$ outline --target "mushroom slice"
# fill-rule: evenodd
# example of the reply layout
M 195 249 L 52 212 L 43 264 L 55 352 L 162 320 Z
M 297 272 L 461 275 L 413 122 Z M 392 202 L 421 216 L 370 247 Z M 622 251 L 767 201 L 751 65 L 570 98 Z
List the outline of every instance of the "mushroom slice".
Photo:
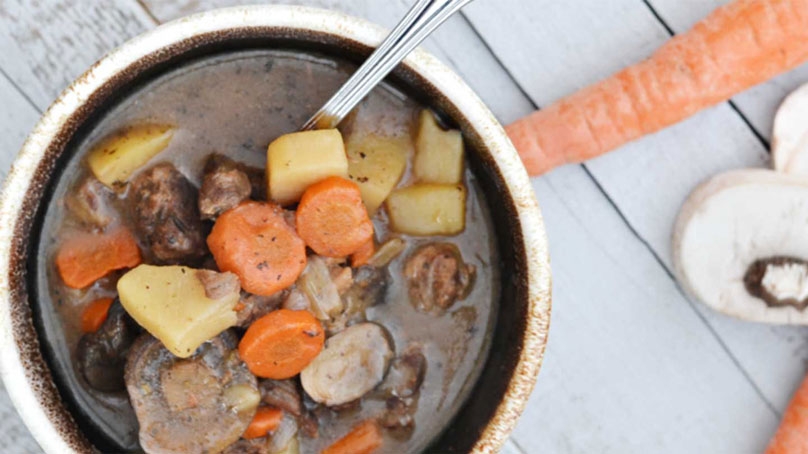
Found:
M 772 152 L 774 168 L 779 171 L 793 174 L 808 175 L 808 120 L 808 84 L 804 84 L 787 96 L 778 109 L 774 121 L 772 137 Z
M 672 246 L 675 271 L 680 282 L 692 295 L 718 311 L 747 320 L 774 323 L 808 324 L 808 313 L 804 309 L 808 301 L 808 230 L 808 180 L 763 169 L 749 169 L 724 173 L 709 180 L 692 192 L 680 211 L 675 227 Z
M 378 385 L 384 377 L 393 354 L 387 334 L 382 327 L 373 323 L 359 323 L 345 329 L 327 340 L 322 351 L 301 373 L 301 382 L 304 389 L 314 401 L 330 406 L 340 405 L 358 399 Z
M 149 335 L 141 336 L 131 348 L 125 371 L 126 386 L 140 426 L 139 438 L 142 448 L 149 453 L 219 452 L 239 439 L 252 420 L 260 400 L 256 380 L 236 352 L 237 338 L 229 331 L 202 344 L 191 357 L 183 359 L 174 356 L 156 339 Z

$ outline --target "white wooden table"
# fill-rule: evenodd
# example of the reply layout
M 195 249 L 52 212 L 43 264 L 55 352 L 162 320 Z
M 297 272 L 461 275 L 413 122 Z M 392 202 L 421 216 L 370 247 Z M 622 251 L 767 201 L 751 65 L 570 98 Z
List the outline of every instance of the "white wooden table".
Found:
M 566 166 L 534 181 L 550 238 L 554 279 L 554 308 L 546 359 L 531 401 L 505 451 L 512 453 L 683 453 L 753 453 L 762 451 L 808 364 L 808 330 L 750 324 L 722 316 L 687 298 L 672 278 L 669 236 L 679 205 L 697 182 L 724 169 L 767 165 L 772 114 L 785 93 L 808 79 L 808 67 L 804 66 L 679 125 L 583 165 Z M 504 124 L 646 56 L 672 34 L 683 31 L 725 0 L 478 0 L 447 23 L 424 45 L 468 81 Z M 205 9 L 242 3 L 238 0 L 0 0 L 0 164 L 3 174 L 39 115 L 65 86 L 110 48 L 164 21 Z M 307 0 L 291 2 L 336 9 L 392 27 L 412 0 Z M 0 399 L 0 451 L 16 453 L 39 451 L 2 393 Z

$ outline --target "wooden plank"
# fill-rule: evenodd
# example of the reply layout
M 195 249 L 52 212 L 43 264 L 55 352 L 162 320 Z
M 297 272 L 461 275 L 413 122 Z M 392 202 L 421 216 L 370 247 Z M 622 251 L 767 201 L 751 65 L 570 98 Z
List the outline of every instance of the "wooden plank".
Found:
M 0 418 L 3 422 L 0 426 L 0 452 L 25 454 L 43 452 L 40 448 L 18 416 L 2 383 L 0 383 Z
M 712 354 L 722 358 L 719 346 L 706 334 L 668 278 L 619 219 L 582 170 L 571 167 L 549 177 L 565 190 L 547 191 L 547 185 L 536 183 L 550 232 L 555 280 L 556 306 L 547 362 L 535 394 L 514 438 L 525 452 L 601 451 L 603 447 L 620 448 L 625 440 L 635 440 L 636 446 L 652 446 L 659 451 L 681 452 L 682 439 L 692 440 L 690 447 L 714 451 L 732 449 L 718 435 L 730 434 L 736 425 L 754 428 L 736 447 L 762 446 L 776 420 L 728 362 L 722 365 L 722 376 L 731 378 L 738 390 L 714 396 L 714 389 L 723 387 L 723 378 L 715 380 L 704 367 L 712 361 L 696 353 L 703 344 L 716 347 Z M 467 51 L 482 48 L 476 37 L 468 35 L 468 26 L 450 20 L 426 46 L 452 66 L 471 84 L 499 117 L 507 122 L 529 111 L 528 103 L 513 83 L 504 77 L 500 68 Z M 670 433 L 680 418 L 690 418 L 692 412 L 702 415 L 691 419 L 710 421 L 715 417 L 701 412 L 712 404 L 717 412 L 723 412 L 724 401 L 734 401 L 736 392 L 745 395 L 758 410 L 748 421 L 733 420 L 730 425 L 709 428 L 699 433 Z M 387 5 L 370 10 L 368 2 L 360 2 L 357 11 L 342 3 L 343 11 L 366 17 L 389 26 L 394 20 Z M 581 211 L 590 211 L 590 204 L 600 207 L 598 214 L 579 219 L 554 203 L 567 201 L 572 193 L 586 201 L 579 203 Z M 653 386 L 674 383 L 679 390 L 665 397 L 658 408 L 649 409 L 643 401 L 644 396 L 657 394 Z M 658 348 L 646 349 L 646 340 L 627 336 L 634 328 L 664 333 Z M 673 373 L 675 380 L 668 379 L 669 368 L 658 366 L 669 347 L 695 352 L 662 360 L 686 371 Z M 593 371 L 591 357 L 609 358 L 611 354 L 600 351 L 602 345 L 617 345 L 611 355 L 629 358 L 626 363 L 597 361 Z M 619 315 L 591 305 L 593 301 L 602 301 L 602 295 L 619 295 L 608 307 L 623 308 Z M 686 402 L 680 400 L 680 392 L 688 389 L 691 382 L 704 389 L 704 395 Z M 650 303 L 657 294 L 677 315 L 658 313 Z M 153 13 L 161 20 L 192 11 L 186 8 L 169 12 L 164 8 Z M 599 276 L 600 288 L 581 286 L 580 276 Z M 705 337 L 686 348 L 679 337 L 691 339 L 691 330 Z M 611 400 L 617 394 L 628 402 L 629 409 L 617 408 Z M 600 226 L 604 216 L 613 220 L 608 229 L 595 231 L 590 227 Z M 597 251 L 606 237 L 610 243 L 619 237 L 608 251 Z M 613 327 L 592 333 L 589 325 Z M 648 370 L 668 371 L 649 379 Z M 669 322 L 681 316 L 672 334 Z M 635 376 L 625 379 L 627 363 Z M 224 3 L 207 1 L 205 7 L 219 6 Z M 632 424 L 648 430 L 630 432 Z M 633 290 L 627 292 L 620 287 L 624 284 Z M 587 397 L 569 398 L 583 392 Z M 654 441 L 665 436 L 664 445 Z M 565 309 L 574 313 L 564 318 Z M 508 99 L 508 103 L 497 103 L 502 98 Z M 636 262 L 634 254 L 645 259 Z M 592 433 L 580 439 L 576 435 Z M 593 262 L 592 253 L 600 259 Z
M 464 12 L 518 83 L 538 105 L 545 105 L 588 84 L 605 77 L 622 67 L 645 58 L 670 35 L 640 0 L 580 0 L 574 5 L 546 0 L 532 1 L 528 7 L 524 0 L 501 0 L 495 4 L 485 1 L 472 3 Z M 704 179 L 725 169 L 765 165 L 768 159 L 767 151 L 726 103 L 706 111 L 683 123 L 629 145 L 588 163 L 587 167 L 632 227 L 665 266 L 670 269 L 670 238 L 672 226 L 680 205 L 694 186 Z M 767 399 L 778 409 L 782 409 L 804 370 L 804 362 L 808 357 L 797 328 L 756 325 L 733 320 L 696 304 L 697 309 Z
M 39 112 L 11 83 L 4 75 L 0 73 L 0 123 L 0 182 L 4 179 L 17 152 L 21 147 L 27 134 L 33 127 L 39 116 Z
M 641 245 L 579 166 L 570 166 L 533 181 L 545 214 L 553 262 L 555 302 L 545 365 L 527 409 L 514 435 L 526 452 L 653 452 L 657 453 L 704 452 L 718 453 L 761 452 L 777 423 L 777 418 L 761 401 L 708 332 L 647 249 Z
M 33 2 L 26 0 L 4 0 L 0 5 L 0 56 L 0 67 L 15 84 L 22 89 L 38 108 L 44 110 L 61 91 L 95 61 L 111 49 L 128 39 L 152 27 L 153 23 L 144 10 L 133 0 L 111 2 L 103 0 L 90 0 L 78 2 L 62 2 L 51 0 Z
M 680 446 L 700 448 L 704 451 L 719 451 L 723 447 L 761 446 L 763 435 L 748 429 L 739 435 L 737 428 L 756 428 L 768 432 L 775 423 L 773 417 L 712 336 L 676 292 L 667 276 L 617 215 L 608 201 L 580 167 L 571 167 L 536 182 L 550 232 L 554 257 L 556 305 L 548 359 L 532 402 L 514 437 L 527 453 L 545 445 L 550 450 L 569 441 L 570 451 L 602 451 L 601 447 L 642 446 L 673 450 Z M 529 100 L 520 98 L 519 90 L 496 65 L 486 66 L 495 59 L 490 55 L 480 63 L 482 46 L 464 23 L 455 21 L 454 30 L 434 48 L 457 57 L 455 63 L 505 122 L 529 112 Z M 39 27 L 39 33 L 70 34 L 28 17 L 26 22 L 17 27 Z M 72 61 L 61 62 L 58 56 L 52 58 L 52 69 L 70 71 L 76 69 Z M 33 83 L 25 89 L 44 95 L 43 83 Z M 20 46 L 18 41 L 6 41 L 0 34 L 0 45 Z M 506 97 L 516 100 L 511 104 L 495 102 Z M 684 419 L 695 421 L 693 427 L 680 423 Z M 113 42 L 123 36 L 102 37 Z M 635 426 L 649 428 L 637 434 Z M 0 60 L 0 68 L 6 69 L 7 62 Z M 738 415 L 732 421 L 725 414 Z M 725 408 L 726 401 L 736 407 Z M 727 413 L 741 407 L 743 411 Z M 733 429 L 732 437 L 724 436 Z
M 808 64 L 804 64 L 789 72 L 744 92 L 733 98 L 734 103 L 755 128 L 763 136 L 770 140 L 773 119 L 776 109 L 784 97 L 793 90 L 802 84 L 808 82 Z M 687 30 L 700 19 L 706 16 L 714 9 L 732 0 L 648 0 L 650 4 L 670 28 L 676 33 L 681 33 Z

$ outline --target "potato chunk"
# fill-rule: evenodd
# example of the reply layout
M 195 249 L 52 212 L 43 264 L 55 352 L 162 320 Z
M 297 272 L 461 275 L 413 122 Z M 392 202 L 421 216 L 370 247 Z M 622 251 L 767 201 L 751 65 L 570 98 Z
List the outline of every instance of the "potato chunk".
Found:
M 412 148 L 410 137 L 385 137 L 373 135 L 369 135 L 358 139 L 349 140 L 347 146 L 348 168 L 349 178 L 359 186 L 363 201 L 369 213 L 373 214 L 381 205 L 398 183 L 406 168 L 407 160 Z
M 161 125 L 145 124 L 123 129 L 105 138 L 93 147 L 88 154 L 88 163 L 91 170 L 97 179 L 109 187 L 125 183 L 131 174 L 168 146 L 174 134 L 174 130 L 171 126 Z
M 413 171 L 419 182 L 447 184 L 456 184 L 461 182 L 463 173 L 464 151 L 462 136 L 459 130 L 444 130 L 438 125 L 434 116 L 429 110 L 423 110 L 420 114 L 415 144 L 416 152 L 413 164 Z
M 219 273 L 208 270 L 199 270 L 182 266 L 163 266 L 141 265 L 124 274 L 117 284 L 120 301 L 128 313 L 151 334 L 162 342 L 169 351 L 180 358 L 190 357 L 202 343 L 214 337 L 226 329 L 236 324 L 237 316 L 233 308 L 239 302 L 240 288 L 238 278 L 233 273 Z
M 462 184 L 449 185 L 425 183 L 418 184 L 394 191 L 389 196 L 386 203 L 392 229 L 401 233 L 426 236 L 431 235 L 452 235 L 462 232 L 465 227 L 465 211 L 466 189 Z
M 288 205 L 298 201 L 308 186 L 330 176 L 348 177 L 348 164 L 341 133 L 334 129 L 292 133 L 284 135 L 275 140 L 269 145 L 267 153 L 267 173 L 268 193 L 272 200 L 282 205 Z

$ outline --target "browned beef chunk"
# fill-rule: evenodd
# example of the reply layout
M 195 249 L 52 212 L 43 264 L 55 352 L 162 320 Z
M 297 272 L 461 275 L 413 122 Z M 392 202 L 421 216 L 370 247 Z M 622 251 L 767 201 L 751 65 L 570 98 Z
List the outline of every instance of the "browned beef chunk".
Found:
M 67 209 L 75 218 L 80 223 L 92 228 L 104 229 L 113 219 L 115 213 L 109 204 L 114 194 L 105 185 L 92 176 L 87 176 L 76 186 L 68 191 L 65 197 L 65 205 Z
M 471 290 L 475 275 L 475 266 L 464 263 L 459 250 L 453 243 L 430 243 L 421 246 L 408 258 L 404 268 L 404 276 L 407 280 L 410 300 L 416 309 L 426 312 L 441 313 L 450 307 L 455 301 L 464 299 Z
M 396 397 L 392 397 L 386 400 L 386 409 L 378 420 L 381 425 L 388 429 L 411 429 L 414 425 L 414 420 L 413 416 L 417 408 L 417 401 L 412 398 L 401 399 Z
M 142 448 L 147 452 L 176 453 L 199 452 L 220 452 L 238 440 L 251 421 L 260 398 L 256 380 L 236 353 L 237 339 L 231 332 L 224 332 L 220 336 L 203 343 L 191 357 L 183 359 L 175 357 L 156 339 L 147 334 L 139 338 L 130 351 L 125 373 L 126 385 L 140 427 L 139 438 Z
M 252 187 L 248 174 L 234 161 L 224 156 L 217 154 L 212 154 L 207 161 L 199 194 L 199 210 L 203 219 L 214 219 L 224 212 L 236 206 L 240 203 L 250 198 Z
M 366 320 L 366 310 L 371 307 L 383 301 L 387 290 L 389 276 L 386 268 L 380 268 L 365 266 L 353 271 L 351 276 L 350 285 L 341 295 L 345 308 L 343 312 L 333 319 L 324 323 L 329 336 L 337 333 L 352 325 Z M 338 289 L 344 284 L 337 282 Z
M 274 380 L 266 379 L 260 381 L 259 386 L 261 393 L 263 403 L 278 408 L 295 417 L 301 431 L 309 437 L 316 437 L 318 433 L 318 422 L 316 418 L 304 408 L 302 401 L 302 396 L 299 390 L 297 382 L 293 380 Z
M 412 345 L 402 354 L 393 361 L 385 379 L 382 385 L 382 391 L 389 395 L 401 398 L 405 398 L 413 396 L 419 389 L 425 373 L 426 365 L 426 360 L 419 345 Z
M 197 191 L 187 178 L 170 163 L 160 163 L 143 172 L 131 183 L 130 194 L 133 216 L 137 231 L 157 261 L 165 263 L 176 263 L 202 258 L 207 252 L 205 241 L 205 229 L 200 218 L 197 203 Z
M 393 361 L 385 379 L 379 390 L 387 396 L 385 411 L 379 419 L 380 424 L 388 429 L 405 428 L 412 428 L 414 424 L 413 416 L 417 408 L 418 399 L 420 394 L 420 387 L 424 377 L 426 366 L 426 360 L 419 345 L 412 345 Z
M 257 295 L 242 291 L 240 301 L 243 306 L 237 313 L 237 327 L 246 328 L 256 320 L 274 310 L 278 309 L 286 298 L 290 291 L 288 289 L 268 296 Z
M 83 376 L 91 387 L 100 391 L 110 392 L 121 391 L 125 388 L 124 381 L 124 369 L 128 352 L 135 339 L 141 331 L 140 327 L 129 317 L 117 299 L 110 307 L 107 318 L 98 331 L 84 335 L 80 340 L 77 351 L 78 365 Z
M 289 413 L 295 416 L 300 416 L 304 410 L 300 393 L 296 382 L 290 379 L 284 380 L 279 380 L 265 379 L 260 381 L 259 386 L 262 401 L 266 404 L 280 409 Z

